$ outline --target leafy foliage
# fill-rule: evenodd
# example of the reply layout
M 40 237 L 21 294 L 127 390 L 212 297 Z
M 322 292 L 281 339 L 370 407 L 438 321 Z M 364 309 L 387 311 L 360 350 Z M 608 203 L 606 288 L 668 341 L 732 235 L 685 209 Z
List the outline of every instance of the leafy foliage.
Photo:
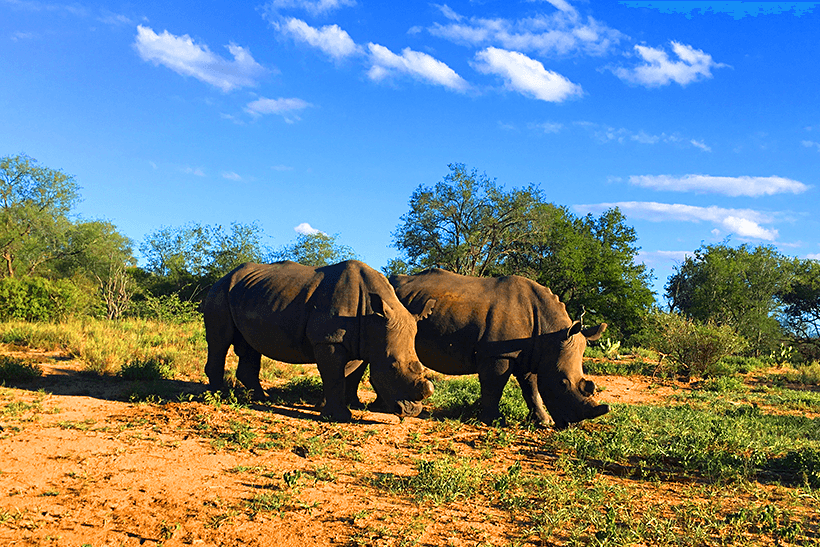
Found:
M 74 313 L 84 312 L 88 310 L 90 303 L 86 294 L 72 282 L 64 279 L 53 281 L 39 277 L 17 278 L 6 277 L 0 280 L 0 320 L 53 321 L 64 319 Z
M 781 324 L 790 333 L 805 359 L 820 359 L 820 261 L 808 259 L 798 262 L 794 281 L 786 288 L 780 291 L 779 298 L 784 306 L 781 316 Z
M 636 245 L 637 235 L 634 229 L 626 224 L 626 219 L 618 208 L 609 209 L 596 218 L 590 214 L 581 218 L 575 217 L 565 208 L 543 203 L 539 208 L 540 216 L 528 239 L 517 244 L 502 269 L 506 273 L 514 273 L 529 277 L 550 288 L 566 306 L 571 317 L 578 318 L 585 309 L 588 313 L 586 322 L 608 321 L 613 336 L 628 339 L 644 329 L 644 318 L 654 303 L 654 295 L 649 287 L 652 275 L 643 264 L 635 264 L 638 249 Z
M 276 260 L 290 260 L 307 266 L 320 267 L 337 263 L 342 261 L 356 258 L 356 254 L 351 247 L 338 243 L 338 235 L 328 235 L 320 232 L 309 234 L 299 234 L 295 243 L 285 246 L 273 255 Z
M 677 365 L 676 372 L 688 377 L 694 375 L 702 376 L 711 374 L 718 363 L 722 358 L 740 351 L 746 342 L 730 327 L 725 325 L 719 326 L 712 322 L 702 323 L 674 313 L 664 313 L 658 312 L 651 316 L 651 328 L 648 332 L 649 342 L 653 349 L 670 357 Z
M 535 206 L 539 201 L 538 191 L 533 187 L 505 192 L 485 174 L 480 174 L 474 169 L 469 172 L 464 164 L 449 164 L 450 173 L 432 188 L 419 186 L 410 197 L 410 211 L 401 217 L 402 222 L 393 234 L 394 245 L 408 255 L 410 268 L 417 271 L 432 267 L 442 268 L 464 275 L 483 276 L 489 274 L 516 241 L 527 237 L 535 216 Z
M 586 309 L 588 322 L 607 321 L 614 336 L 628 338 L 642 330 L 644 317 L 655 301 L 650 287 L 651 275 L 643 264 L 635 264 L 637 235 L 618 209 L 607 210 L 598 218 L 591 215 L 578 219 L 565 208 L 544 202 L 540 191 L 534 187 L 504 191 L 491 179 L 459 164 L 450 164 L 450 174 L 432 188 L 421 186 L 411 196 L 409 212 L 401 217 L 402 222 L 393 234 L 395 246 L 406 255 L 406 259 L 393 259 L 384 270 L 386 274 L 411 273 L 435 266 L 466 275 L 480 276 L 516 274 L 530 278 L 551 289 L 567 307 L 570 316 L 578 318 Z
M 750 349 L 755 355 L 766 354 L 775 348 L 784 337 L 776 316 L 781 306 L 775 297 L 789 286 L 793 273 L 792 263 L 771 247 L 761 245 L 751 250 L 746 244 L 733 249 L 726 243 L 713 245 L 705 245 L 695 251 L 693 256 L 687 256 L 666 285 L 666 296 L 672 309 L 686 316 L 703 322 L 708 321 L 733 327 L 750 342 Z
M 155 296 L 177 293 L 182 300 L 198 300 L 214 282 L 237 266 L 245 262 L 264 262 L 271 252 L 262 243 L 263 235 L 261 227 L 255 222 L 250 224 L 232 223 L 229 234 L 220 225 L 211 226 L 193 223 L 178 227 L 162 227 L 147 236 L 140 248 L 147 261 L 145 272 L 150 275 L 142 275 L 138 280 L 147 291 Z

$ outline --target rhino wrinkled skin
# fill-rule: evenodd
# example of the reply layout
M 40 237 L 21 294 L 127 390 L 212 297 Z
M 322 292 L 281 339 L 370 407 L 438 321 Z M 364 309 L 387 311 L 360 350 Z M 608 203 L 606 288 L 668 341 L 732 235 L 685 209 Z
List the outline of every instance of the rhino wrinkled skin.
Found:
M 511 374 L 517 378 L 530 412 L 530 419 L 543 424 L 548 423 L 546 409 L 553 419 L 555 428 L 561 429 L 572 423 L 602 415 L 609 411 L 609 406 L 595 403 L 592 397 L 595 392 L 594 383 L 583 378 L 582 359 L 587 340 L 598 340 L 607 324 L 586 328 L 570 319 L 565 306 L 550 290 L 529 279 L 517 276 L 494 278 L 468 277 L 434 268 L 412 276 L 399 275 L 389 278 L 400 300 L 411 312 L 428 299 L 436 299 L 436 305 L 429 317 L 419 323 L 416 344 L 417 353 L 426 367 L 447 375 L 462 375 L 478 373 L 481 392 L 481 421 L 490 424 L 502 418 L 499 405 L 503 390 Z
M 243 264 L 216 282 L 202 304 L 209 355 L 205 369 L 212 390 L 222 389 L 226 354 L 232 344 L 239 359 L 235 377 L 258 398 L 266 397 L 259 381 L 261 355 L 288 363 L 316 363 L 322 380 L 325 400 L 321 415 L 335 421 L 350 421 L 351 414 L 345 403 L 345 370 L 351 368 L 349 363 L 364 360 L 371 363 L 371 381 L 388 406 L 387 410 L 403 416 L 415 416 L 422 410 L 420 401 L 432 395 L 433 385 L 425 376 L 414 347 L 418 319 L 431 310 L 434 301 L 425 302 L 421 316 L 412 316 L 399 301 L 385 276 L 359 261 L 352 260 L 329 266 L 314 268 L 287 261 L 270 264 Z

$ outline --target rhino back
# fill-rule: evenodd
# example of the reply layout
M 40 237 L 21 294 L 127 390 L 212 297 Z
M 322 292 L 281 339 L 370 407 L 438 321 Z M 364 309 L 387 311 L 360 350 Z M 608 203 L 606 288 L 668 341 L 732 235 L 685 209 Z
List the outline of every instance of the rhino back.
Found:
M 413 276 L 394 276 L 389 279 L 399 298 L 411 312 L 417 313 L 419 305 L 430 298 L 436 298 L 436 304 L 430 317 L 419 322 L 416 347 L 421 361 L 430 368 L 448 374 L 467 374 L 476 372 L 476 357 L 515 357 L 532 346 L 533 337 L 553 332 L 572 325 L 564 305 L 550 290 L 529 279 L 518 276 L 508 276 L 497 278 L 478 278 L 459 275 L 444 270 L 432 269 Z
M 228 299 L 233 322 L 248 344 L 261 353 L 271 358 L 293 363 L 308 363 L 314 361 L 312 349 L 306 339 L 305 332 L 312 310 L 308 303 L 323 281 L 315 269 L 291 262 L 280 262 L 272 264 L 244 264 L 229 274 Z
M 232 318 L 238 330 L 254 349 L 271 358 L 293 363 L 315 363 L 312 347 L 318 343 L 342 343 L 354 356 L 360 353 L 361 320 L 366 315 L 373 313 L 370 299 L 373 292 L 394 305 L 401 305 L 386 278 L 362 262 L 351 260 L 329 266 L 314 268 L 287 261 L 270 264 L 246 264 L 229 273 L 230 283 L 228 294 Z

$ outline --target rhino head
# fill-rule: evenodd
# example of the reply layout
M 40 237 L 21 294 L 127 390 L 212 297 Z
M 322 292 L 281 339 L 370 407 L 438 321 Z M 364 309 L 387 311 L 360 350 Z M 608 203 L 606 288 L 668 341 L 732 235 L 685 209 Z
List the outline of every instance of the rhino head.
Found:
M 584 329 L 580 322 L 576 321 L 569 327 L 546 336 L 544 341 L 547 345 L 542 352 L 542 359 L 538 366 L 537 375 L 537 385 L 543 401 L 555 424 L 555 429 L 564 429 L 570 424 L 606 414 L 610 410 L 608 405 L 596 403 L 592 397 L 595 392 L 595 384 L 583 377 L 582 360 L 587 341 L 598 340 L 606 328 L 606 323 Z
M 425 304 L 424 311 L 418 315 L 411 314 L 397 300 L 391 305 L 375 294 L 371 294 L 371 305 L 375 313 L 368 316 L 363 352 L 370 364 L 370 380 L 380 400 L 385 405 L 387 410 L 401 416 L 416 416 L 421 412 L 422 406 L 420 401 L 433 395 L 433 384 L 424 376 L 425 370 L 417 356 L 415 348 L 415 339 L 417 331 L 417 321 L 429 315 L 436 301 L 432 299 Z

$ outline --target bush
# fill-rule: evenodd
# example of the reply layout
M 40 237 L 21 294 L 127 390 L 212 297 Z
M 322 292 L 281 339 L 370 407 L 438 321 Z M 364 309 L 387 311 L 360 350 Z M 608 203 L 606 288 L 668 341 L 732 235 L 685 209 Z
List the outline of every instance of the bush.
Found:
M 650 332 L 650 344 L 653 349 L 668 356 L 677 365 L 674 372 L 687 377 L 711 375 L 720 360 L 743 349 L 745 342 L 730 326 L 719 326 L 711 322 L 703 323 L 688 319 L 678 314 L 657 312 L 649 318 L 654 324 Z
M 125 380 L 148 381 L 154 381 L 166 379 L 172 379 L 174 375 L 171 367 L 167 360 L 159 357 L 153 357 L 145 359 L 137 359 L 127 363 L 122 366 L 118 375 Z
M 201 315 L 198 310 L 199 304 L 193 301 L 182 300 L 176 292 L 171 294 L 155 296 L 151 295 L 146 295 L 145 300 L 134 301 L 131 309 L 128 314 L 144 319 L 155 320 L 167 323 L 185 323 L 201 321 Z
M 0 356 L 0 384 L 10 381 L 14 382 L 19 381 L 29 381 L 41 377 L 43 373 L 41 368 L 37 365 L 25 360 L 8 356 Z
M 9 278 L 0 279 L 0 321 L 20 320 L 32 322 L 38 321 L 43 322 L 63 320 L 70 316 L 84 311 L 89 305 L 88 299 L 76 285 L 70 281 L 64 279 L 53 281 L 39 277 Z

